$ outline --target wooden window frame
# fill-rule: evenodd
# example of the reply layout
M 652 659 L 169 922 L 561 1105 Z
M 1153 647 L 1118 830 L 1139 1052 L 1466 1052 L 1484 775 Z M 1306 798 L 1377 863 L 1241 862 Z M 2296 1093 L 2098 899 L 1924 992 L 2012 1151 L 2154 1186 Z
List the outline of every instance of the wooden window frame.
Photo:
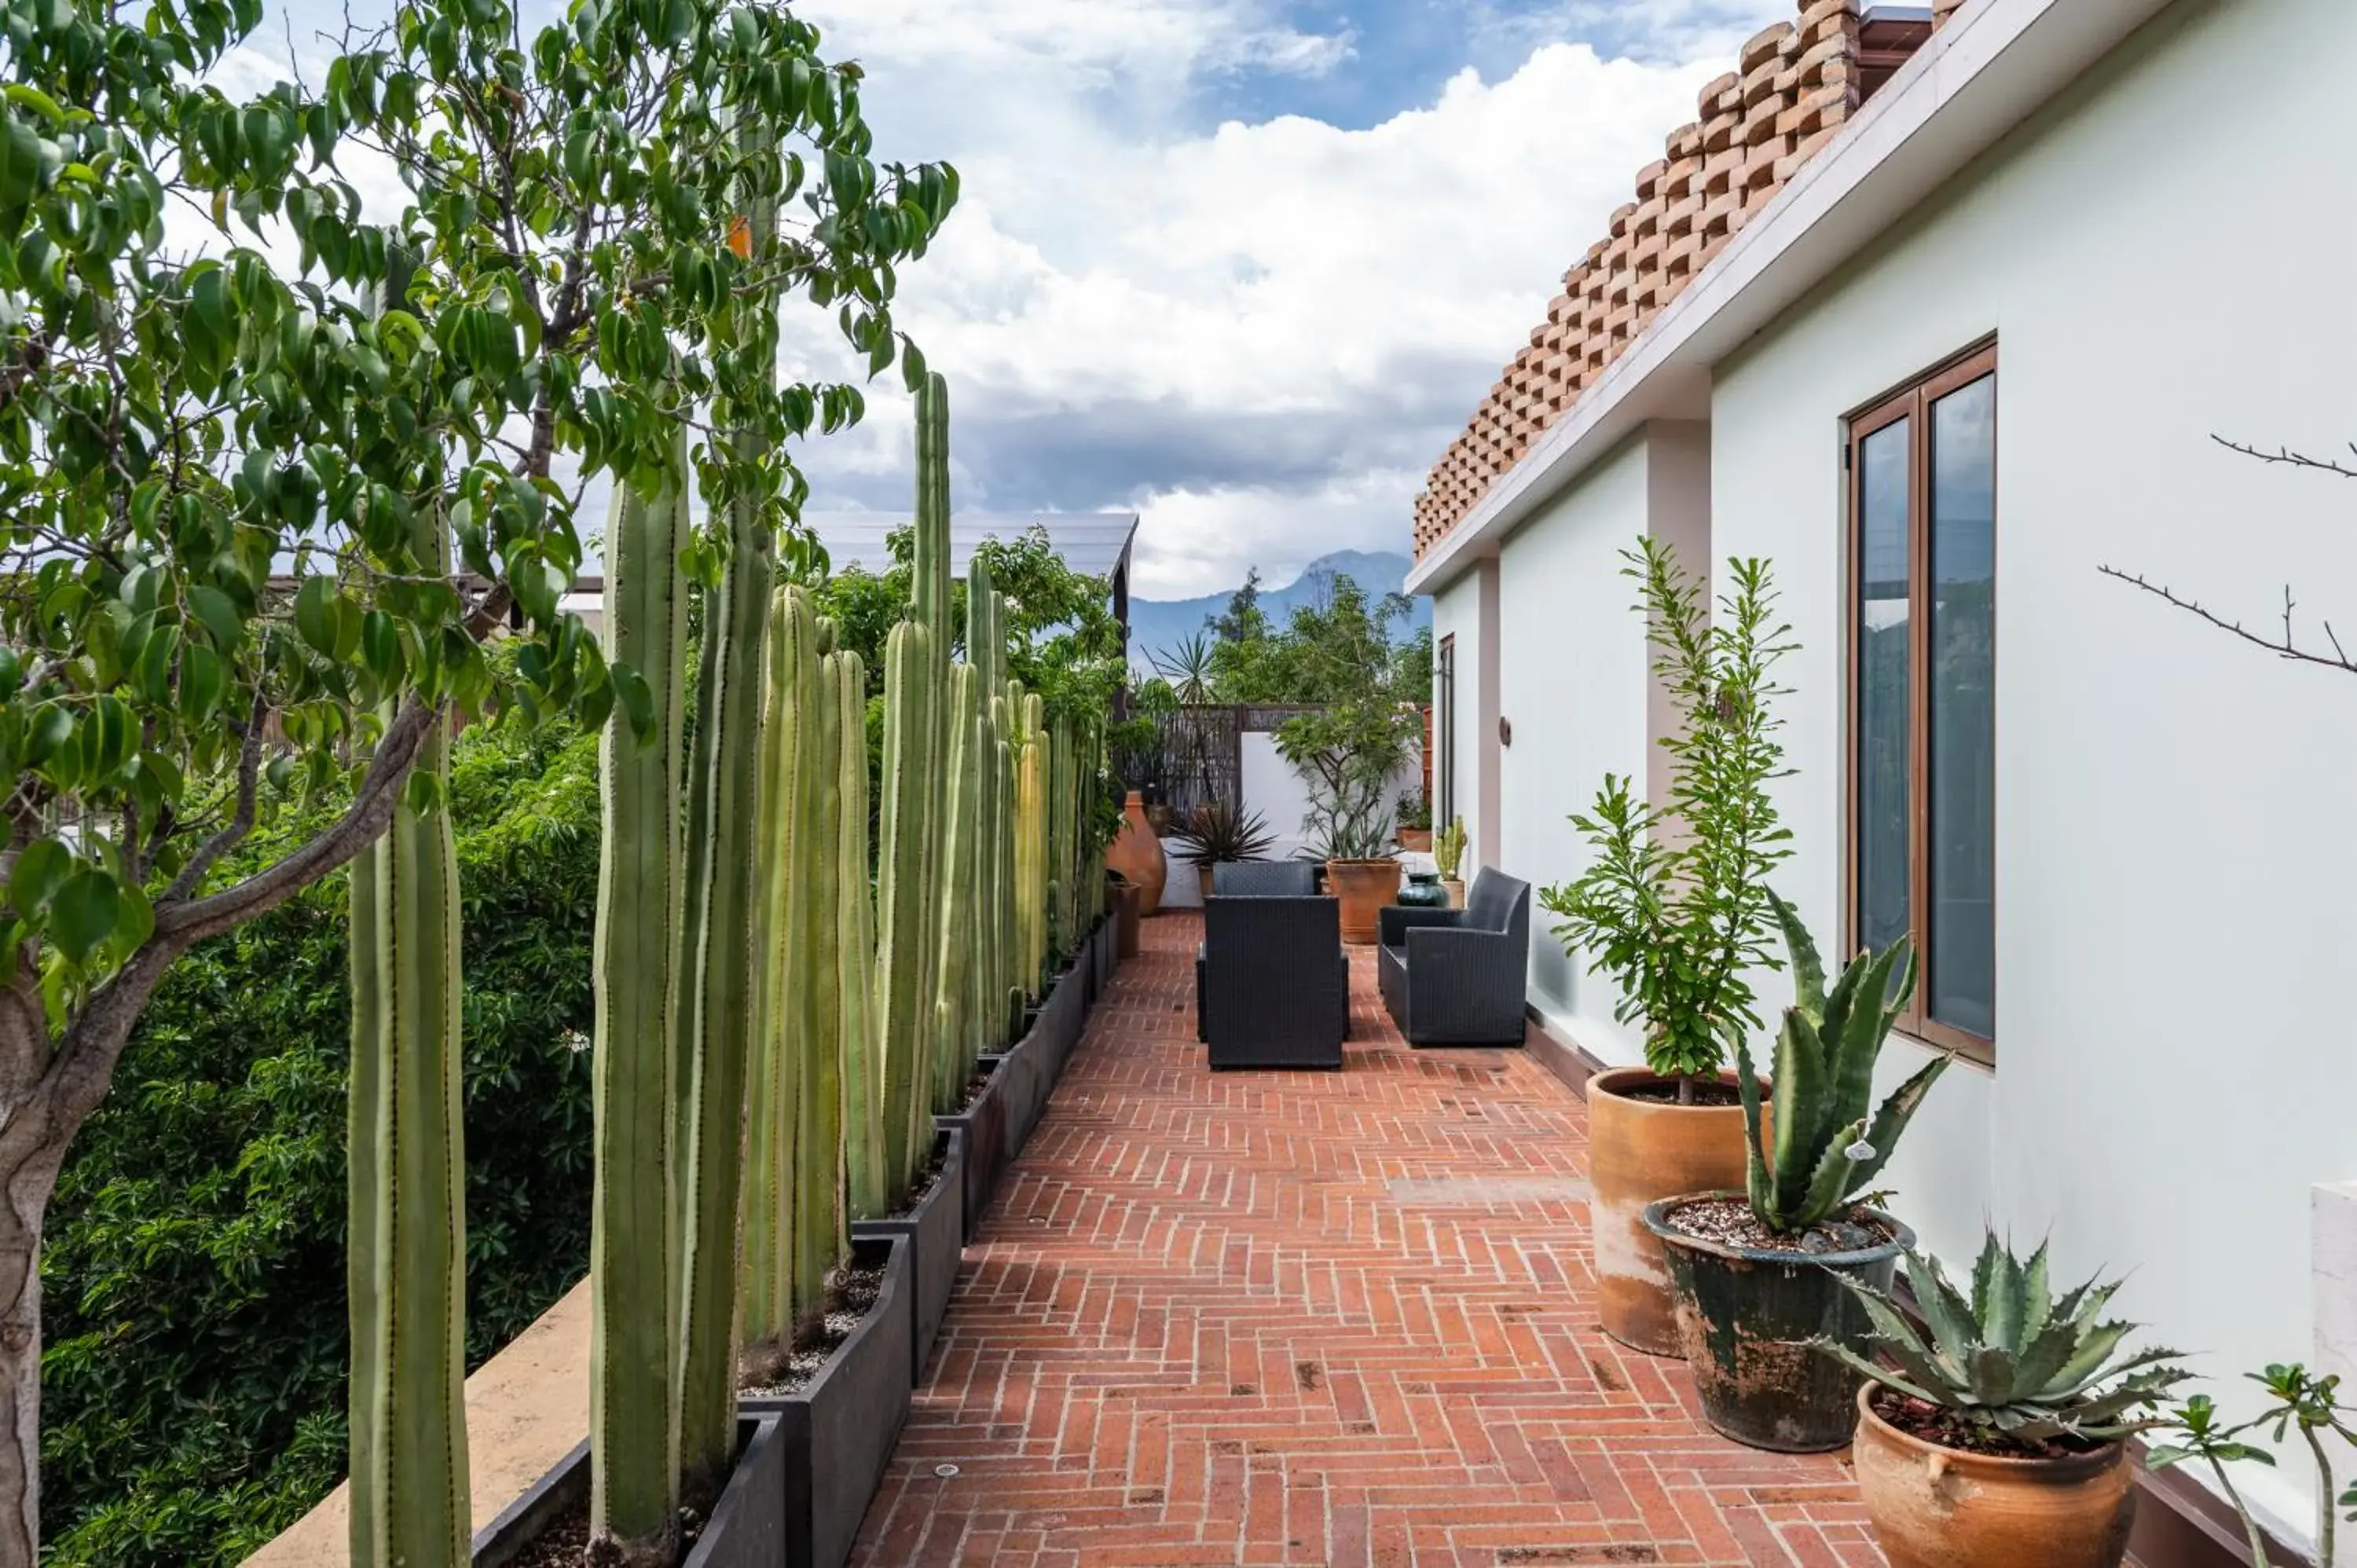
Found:
M 1909 732 L 1908 827 L 1910 926 L 1921 967 L 1917 986 L 1896 1026 L 1909 1036 L 1985 1066 L 1995 1066 L 1996 1041 L 1929 1016 L 1924 979 L 1935 956 L 1926 949 L 1924 929 L 1930 887 L 1929 837 L 1932 581 L 1931 406 L 1942 398 L 1997 371 L 1997 347 L 1993 338 L 1974 346 L 1845 417 L 1843 459 L 1845 471 L 1844 723 L 1845 841 L 1843 856 L 1845 951 L 1855 951 L 1862 940 L 1858 908 L 1861 703 L 1859 614 L 1864 572 L 1861 443 L 1900 419 L 1908 419 Z M 1992 470 L 1999 460 L 1994 418 L 2000 388 L 1992 388 Z

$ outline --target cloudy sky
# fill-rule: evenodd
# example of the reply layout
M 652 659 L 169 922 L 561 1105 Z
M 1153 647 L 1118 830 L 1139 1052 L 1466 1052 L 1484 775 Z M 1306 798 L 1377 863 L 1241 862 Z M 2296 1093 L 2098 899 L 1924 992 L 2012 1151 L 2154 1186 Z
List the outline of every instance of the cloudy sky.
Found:
M 951 381 L 957 504 L 996 510 L 1125 508 L 1142 514 L 1136 591 L 1163 598 L 1225 588 L 1255 564 L 1273 583 L 1340 546 L 1406 551 L 1411 504 L 1424 476 L 1647 163 L 1749 33 L 1794 9 L 1791 0 L 801 0 L 835 58 L 858 58 L 870 72 L 866 105 L 883 157 L 951 160 L 962 173 L 963 199 L 934 251 L 903 273 L 899 318 Z M 818 506 L 906 510 L 912 491 L 909 413 L 894 371 L 877 384 L 868 424 L 802 452 Z M 812 321 L 788 338 L 802 371 L 839 373 L 845 364 L 829 327 Z M 282 38 L 341 30 L 342 0 L 294 0 Z
M 1423 477 L 1634 179 L 1748 34 L 1793 9 L 1789 0 L 808 0 L 832 50 L 860 59 L 873 74 L 866 102 L 887 156 L 950 158 L 962 171 L 964 196 L 938 248 L 904 274 L 901 318 L 951 381 L 959 503 L 996 510 L 1133 507 L 1142 514 L 1138 591 L 1165 597 L 1228 586 L 1254 563 L 1274 581 L 1334 547 L 1406 550 L 1410 508 Z M 897 398 L 880 398 L 872 424 L 806 456 L 822 502 L 897 508 L 909 505 L 908 410 Z

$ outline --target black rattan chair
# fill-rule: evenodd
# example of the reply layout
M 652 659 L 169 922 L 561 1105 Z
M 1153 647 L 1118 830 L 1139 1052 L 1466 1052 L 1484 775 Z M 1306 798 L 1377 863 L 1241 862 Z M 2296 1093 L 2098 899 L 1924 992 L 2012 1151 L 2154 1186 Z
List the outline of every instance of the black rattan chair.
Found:
M 1524 1005 L 1528 960 L 1530 886 L 1523 881 L 1485 867 L 1473 883 L 1462 910 L 1388 906 L 1380 912 L 1378 976 L 1384 1004 L 1410 1044 L 1417 1046 L 1516 1045 L 1524 1038 Z
M 1214 897 L 1308 897 L 1317 894 L 1315 864 L 1305 861 L 1245 861 L 1216 863 L 1213 868 Z M 1199 1040 L 1206 1039 L 1203 1014 L 1205 973 L 1205 945 L 1199 943 L 1196 963 L 1196 992 Z
M 1349 967 L 1340 941 L 1340 905 L 1325 897 L 1215 897 L 1205 904 L 1205 940 L 1198 1011 L 1211 1068 L 1340 1068 L 1348 1019 Z

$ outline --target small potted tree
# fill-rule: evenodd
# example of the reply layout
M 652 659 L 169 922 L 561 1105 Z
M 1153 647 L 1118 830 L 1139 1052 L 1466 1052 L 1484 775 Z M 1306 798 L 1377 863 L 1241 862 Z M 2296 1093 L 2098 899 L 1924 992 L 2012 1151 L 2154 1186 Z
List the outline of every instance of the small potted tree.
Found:
M 1325 859 L 1329 888 L 1340 898 L 1342 940 L 1363 945 L 1374 941 L 1379 911 L 1399 889 L 1399 871 L 1393 849 L 1393 822 L 1386 800 L 1392 779 L 1406 757 L 1410 737 L 1421 725 L 1415 710 L 1391 701 L 1379 685 L 1320 711 L 1289 718 L 1277 731 L 1278 752 L 1302 774 L 1309 788 L 1310 807 L 1303 821 L 1314 852 Z
M 1215 800 L 1204 803 L 1174 826 L 1168 839 L 1194 861 L 1202 895 L 1207 898 L 1212 894 L 1215 865 L 1222 863 L 1265 860 L 1275 838 L 1261 813 L 1243 811 L 1229 802 Z
M 1867 1380 L 1858 1394 L 1854 1455 L 1857 1483 L 1882 1551 L 1895 1568 L 2005 1568 L 2034 1563 L 2044 1568 L 2115 1568 L 2125 1554 L 2136 1502 L 2126 1437 L 2163 1423 L 2152 1410 L 2159 1396 L 2187 1377 L 2169 1349 L 2122 1350 L 2132 1325 L 2101 1317 L 2117 1284 L 2090 1282 L 2054 1299 L 2044 1246 L 2023 1263 L 1991 1233 L 1974 1269 L 1969 1297 L 1953 1286 L 1934 1260 L 1909 1251 L 1905 1274 L 1925 1326 L 1919 1332 L 1889 1294 L 1846 1280 L 1873 1323 L 1872 1359 L 1846 1345 L 1827 1341 L 1823 1351 Z
M 1601 1325 L 1616 1339 L 1648 1354 L 1682 1354 L 1666 1262 L 1642 1218 L 1647 1204 L 1674 1194 L 1740 1186 L 1744 1170 L 1742 1115 L 1736 1087 L 1724 1073 L 1727 1037 L 1760 1024 L 1748 974 L 1777 963 L 1769 945 L 1767 878 L 1791 852 L 1766 785 L 1783 773 L 1771 668 L 1790 649 L 1765 562 L 1730 561 L 1731 585 L 1712 621 L 1700 588 L 1667 547 L 1647 539 L 1625 553 L 1625 575 L 1638 583 L 1659 685 L 1674 703 L 1680 722 L 1661 742 L 1669 762 L 1667 797 L 1654 804 L 1639 800 L 1637 780 L 1608 774 L 1591 811 L 1570 819 L 1588 842 L 1590 868 L 1576 881 L 1540 893 L 1566 950 L 1581 949 L 1619 991 L 1615 1017 L 1642 1029 L 1646 1064 L 1600 1072 L 1588 1084 L 1592 1226 Z
M 1666 1198 L 1646 1207 L 1644 1222 L 1663 1246 L 1677 1299 L 1676 1323 L 1707 1421 L 1724 1434 L 1753 1446 L 1789 1452 L 1827 1451 L 1848 1444 L 1855 1421 L 1856 1377 L 1840 1359 L 1809 1353 L 1815 1345 L 1862 1347 L 1870 1323 L 1849 1283 L 1857 1280 L 1887 1291 L 1899 1256 L 1915 1242 L 1911 1230 L 1862 1199 L 1949 1058 L 1938 1055 L 1867 1114 L 1877 1058 L 1916 978 L 1910 945 L 1904 937 L 1879 954 L 1857 954 L 1829 989 L 1814 946 L 1792 909 L 1770 896 L 1790 949 L 1797 1001 L 1784 1013 L 1774 1068 L 1772 1132 L 1745 1038 L 1734 1036 L 1748 1155 L 1746 1193 L 1705 1191 Z

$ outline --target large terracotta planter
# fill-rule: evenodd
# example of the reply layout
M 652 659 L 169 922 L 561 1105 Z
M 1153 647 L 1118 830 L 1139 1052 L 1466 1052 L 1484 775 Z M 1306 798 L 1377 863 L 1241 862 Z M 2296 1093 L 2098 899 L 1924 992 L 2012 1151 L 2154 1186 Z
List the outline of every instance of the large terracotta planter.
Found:
M 1643 1067 L 1613 1069 L 1596 1075 L 1587 1085 L 1592 1240 L 1602 1326 L 1614 1339 L 1650 1355 L 1682 1357 L 1668 1265 L 1659 1242 L 1643 1221 L 1644 1208 L 1658 1199 L 1688 1192 L 1745 1186 L 1747 1156 L 1741 1106 L 1688 1106 L 1628 1098 L 1629 1091 L 1661 1086 L 1666 1081 Z
M 1428 853 L 1432 849 L 1433 831 L 1429 828 L 1402 828 L 1397 831 L 1398 841 L 1402 851 Z
M 1400 887 L 1400 867 L 1394 859 L 1329 860 L 1326 863 L 1329 888 L 1340 900 L 1340 940 L 1346 944 L 1365 945 L 1376 941 L 1380 909 L 1392 901 Z
M 1140 916 L 1152 916 L 1157 911 L 1168 876 L 1168 865 L 1162 845 L 1148 817 L 1140 792 L 1132 789 L 1125 801 L 1123 826 L 1106 854 L 1106 865 L 1138 890 Z
M 1888 1294 L 1900 1254 L 1915 1244 L 1914 1232 L 1879 1211 L 1860 1208 L 1852 1212 L 1879 1223 L 1888 1239 L 1853 1251 L 1819 1252 L 1730 1245 L 1690 1235 L 1673 1223 L 1672 1216 L 1686 1203 L 1706 1198 L 1742 1199 L 1741 1193 L 1723 1190 L 1680 1195 L 1655 1202 L 1644 1212 L 1648 1227 L 1662 1240 L 1678 1299 L 1678 1328 L 1704 1416 L 1719 1434 L 1753 1447 L 1786 1453 L 1824 1452 L 1849 1445 L 1856 1426 L 1855 1402 L 1862 1379 L 1844 1363 L 1816 1348 L 1826 1341 L 1863 1352 L 1872 1326 L 1855 1291 L 1836 1275 Z
M 1860 1390 L 1853 1455 L 1857 1483 L 1882 1551 L 1893 1568 L 2007 1568 L 2035 1563 L 2040 1568 L 2118 1568 L 2127 1550 L 2136 1501 L 2135 1471 L 2124 1444 L 2115 1443 L 2086 1455 L 2050 1459 L 2010 1458 L 1962 1452 L 1925 1442 L 1884 1422 L 1871 1408 L 1876 1385 Z

